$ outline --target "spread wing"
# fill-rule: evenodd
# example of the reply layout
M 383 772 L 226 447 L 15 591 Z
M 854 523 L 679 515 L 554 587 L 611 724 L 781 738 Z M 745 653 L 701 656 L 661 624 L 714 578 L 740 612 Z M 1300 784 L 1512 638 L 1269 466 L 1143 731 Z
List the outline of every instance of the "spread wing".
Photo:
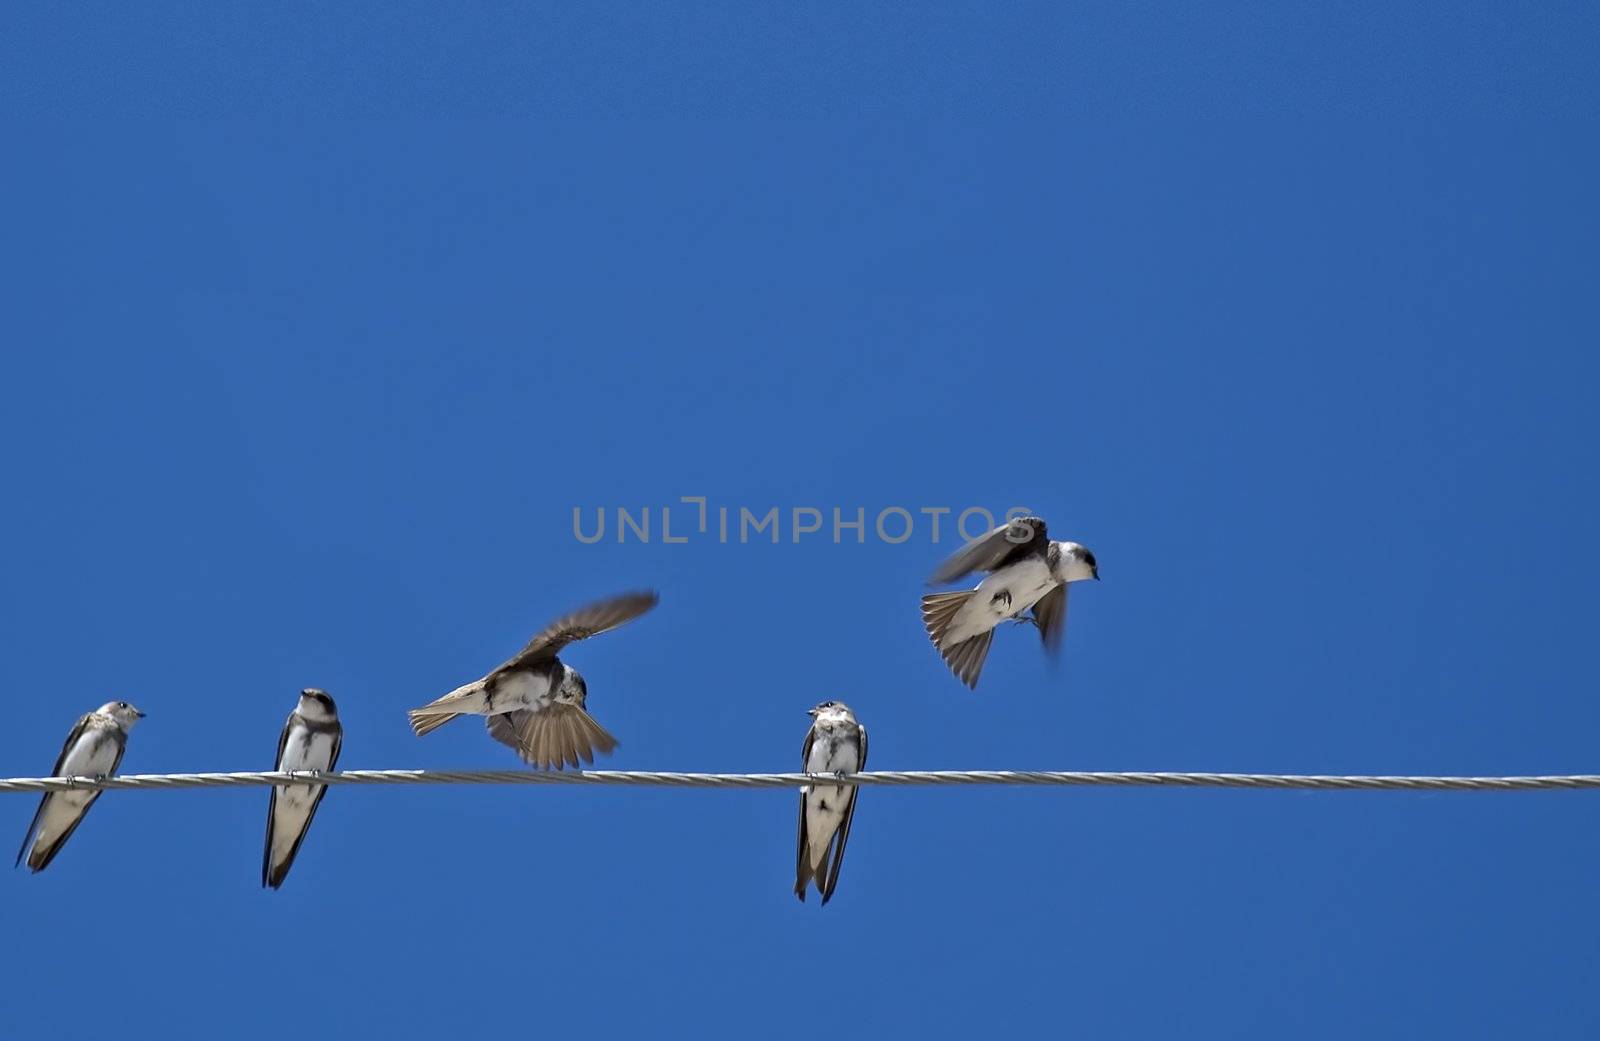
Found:
M 1068 583 L 1062 583 L 1048 593 L 1037 602 L 1032 609 L 1035 623 L 1039 629 L 1044 646 L 1051 655 L 1055 655 L 1059 652 L 1063 637 L 1067 614 L 1067 599 L 1069 587 Z
M 552 659 L 567 645 L 621 626 L 654 607 L 660 598 L 654 591 L 625 594 L 585 606 L 553 622 L 531 639 L 521 652 L 490 674 L 490 678 L 509 669 L 525 667 L 536 662 Z
M 489 733 L 494 739 L 515 749 L 526 763 L 540 769 L 563 769 L 566 765 L 577 769 L 581 763 L 593 763 L 596 751 L 610 755 L 618 745 L 617 740 L 595 721 L 583 708 L 569 704 L 553 704 L 540 709 L 523 709 L 487 717 L 486 722 Z
M 991 572 L 1017 560 L 1046 551 L 1049 542 L 1045 520 L 1038 517 L 1023 517 L 1012 520 L 973 540 L 946 560 L 930 577 L 929 585 L 937 585 L 952 582 L 976 571 Z

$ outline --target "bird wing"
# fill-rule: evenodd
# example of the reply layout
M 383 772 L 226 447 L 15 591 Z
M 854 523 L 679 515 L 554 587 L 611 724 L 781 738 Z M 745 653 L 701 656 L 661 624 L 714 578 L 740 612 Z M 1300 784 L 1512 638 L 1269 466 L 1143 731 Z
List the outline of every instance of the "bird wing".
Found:
M 958 580 L 976 571 L 994 571 L 1016 560 L 1045 551 L 1048 541 L 1046 522 L 1040 517 L 1023 517 L 1014 519 L 971 541 L 941 564 L 929 579 L 930 586 Z
M 581 763 L 593 763 L 596 750 L 609 755 L 618 745 L 618 741 L 594 720 L 583 708 L 569 704 L 553 704 L 541 709 L 522 709 L 486 717 L 486 726 L 491 737 L 515 749 L 526 763 L 540 769 L 578 768 Z
M 274 864 L 272 857 L 277 819 L 277 801 L 281 786 L 275 785 L 270 788 L 269 807 L 263 857 L 263 886 L 276 888 L 282 884 L 295 860 L 327 789 L 325 785 L 316 786 L 316 794 L 291 847 L 281 863 Z M 327 772 L 335 771 L 342 745 L 342 725 L 335 721 Z M 282 769 L 284 751 L 293 725 L 294 714 L 291 714 L 280 737 L 276 762 L 278 771 Z
M 88 713 L 80 717 L 69 734 L 51 771 L 51 776 L 61 776 L 61 771 L 73 747 L 86 731 L 94 713 Z M 20 864 L 36 831 L 53 794 L 47 791 L 41 798 L 35 814 L 25 834 L 22 845 L 17 857 L 16 864 Z
M 990 629 L 957 644 L 939 650 L 940 655 L 952 672 L 970 689 L 975 690 L 992 643 L 994 630 Z
M 52 776 L 62 776 L 68 757 L 78 742 L 86 738 L 91 728 L 102 726 L 111 732 L 109 738 L 115 745 L 115 756 L 103 775 L 108 776 L 115 774 L 123 758 L 126 748 L 127 733 L 115 725 L 106 726 L 101 722 L 105 719 L 92 712 L 82 717 L 69 735 L 52 772 Z M 35 873 L 46 869 L 73 834 L 104 791 L 96 788 L 86 798 L 67 827 L 46 846 L 36 850 L 29 860 L 30 867 Z M 17 859 L 19 865 L 27 850 L 28 842 L 44 820 L 46 812 L 54 798 L 68 793 L 52 792 L 42 798 Z
M 488 678 L 509 670 L 552 659 L 568 644 L 588 638 L 623 625 L 654 607 L 660 598 L 654 591 L 644 591 L 625 594 L 585 606 L 560 618 L 535 635 L 518 654 L 495 670 Z
M 1052 655 L 1058 654 L 1061 646 L 1067 615 L 1068 583 L 1061 583 L 1034 604 L 1033 611 L 1034 621 L 1040 631 L 1042 641 L 1047 651 Z
M 262 871 L 263 886 L 268 885 L 272 864 L 271 859 L 279 786 L 274 785 L 269 790 L 269 811 L 266 823 Z M 295 713 L 290 713 L 281 732 L 274 763 L 274 771 L 282 771 L 284 752 L 294 723 Z
M 795 893 L 803 903 L 805 897 L 806 885 L 811 880 L 810 861 L 807 853 L 809 844 L 806 817 L 806 805 L 807 787 L 800 790 L 798 819 L 796 884 Z M 808 727 L 802 748 L 802 771 L 809 771 L 809 759 L 816 735 L 816 727 Z
M 822 902 L 824 906 L 831 897 L 836 887 L 854 815 L 859 787 L 852 785 L 848 794 L 842 821 L 834 836 L 834 846 L 825 884 L 822 890 Z M 858 725 L 860 753 L 856 772 L 865 771 L 867 762 L 867 736 L 866 727 Z

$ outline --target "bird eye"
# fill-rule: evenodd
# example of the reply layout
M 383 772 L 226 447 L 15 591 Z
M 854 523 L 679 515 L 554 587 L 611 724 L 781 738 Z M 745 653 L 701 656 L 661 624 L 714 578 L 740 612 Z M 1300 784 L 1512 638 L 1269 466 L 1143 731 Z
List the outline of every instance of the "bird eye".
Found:
M 123 701 L 118 702 L 118 707 L 125 709 L 129 707 L 127 702 Z

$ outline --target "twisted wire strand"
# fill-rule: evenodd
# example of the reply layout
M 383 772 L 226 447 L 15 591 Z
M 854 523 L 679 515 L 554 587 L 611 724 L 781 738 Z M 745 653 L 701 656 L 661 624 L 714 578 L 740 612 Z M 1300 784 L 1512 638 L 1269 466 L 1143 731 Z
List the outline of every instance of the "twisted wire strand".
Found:
M 994 770 L 876 771 L 840 776 L 793 773 L 710 773 L 606 770 L 555 772 L 524 770 L 462 771 L 414 770 L 352 770 L 327 774 L 268 772 L 140 774 L 105 777 L 0 778 L 0 792 L 44 792 L 76 789 L 139 790 L 317 785 L 539 784 L 753 789 L 798 787 L 822 781 L 839 785 L 907 787 L 973 785 L 1028 786 L 1111 786 L 1329 790 L 1520 791 L 1600 788 L 1600 775 L 1506 776 L 1470 776 L 1300 775 L 1176 772 L 1095 772 Z

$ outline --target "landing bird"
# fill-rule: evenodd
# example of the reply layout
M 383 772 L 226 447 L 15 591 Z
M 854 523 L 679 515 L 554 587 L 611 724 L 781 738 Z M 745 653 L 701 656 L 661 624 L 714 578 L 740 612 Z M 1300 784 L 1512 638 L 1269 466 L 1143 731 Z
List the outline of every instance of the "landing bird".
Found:
M 852 822 L 858 789 L 852 785 L 812 785 L 803 788 L 800 799 L 795 894 L 804 903 L 808 883 L 814 883 L 825 906 L 835 890 Z M 856 773 L 865 769 L 867 760 L 867 733 L 846 704 L 829 700 L 808 711 L 814 721 L 805 738 L 802 755 L 804 772 L 815 775 Z
M 115 773 L 123 757 L 129 730 L 146 715 L 125 701 L 109 702 L 80 718 L 69 735 L 52 771 L 52 776 L 105 778 Z M 97 789 L 49 791 L 43 797 L 23 841 L 15 864 L 20 865 L 25 852 L 29 868 L 36 873 L 48 866 L 79 825 L 90 808 L 103 792 Z M 28 852 L 30 839 L 33 843 L 32 852 Z
M 342 730 L 334 701 L 324 690 L 309 688 L 302 691 L 296 708 L 289 716 L 280 737 L 275 768 L 278 772 L 307 771 L 323 773 L 334 771 L 342 743 Z M 262 885 L 274 889 L 279 888 L 288 874 L 326 790 L 326 785 L 298 786 L 284 785 L 271 788 L 262 869 Z
M 653 608 L 659 600 L 654 592 L 636 592 L 592 604 L 555 621 L 536 635 L 518 655 L 485 676 L 408 713 L 413 730 L 421 737 L 461 714 L 484 715 L 491 737 L 515 749 L 527 764 L 546 770 L 593 762 L 595 749 L 609 755 L 619 742 L 586 713 L 586 683 L 579 673 L 556 657 L 566 645 L 619 627 Z
M 1022 615 L 1030 610 L 1048 653 L 1058 654 L 1066 619 L 1068 584 L 1099 577 L 1094 554 L 1075 542 L 1049 541 L 1044 519 L 1023 516 L 973 540 L 943 563 L 928 581 L 934 585 L 956 581 L 978 570 L 990 573 L 974 590 L 928 594 L 921 599 L 922 615 L 927 632 L 946 664 L 970 688 L 975 689 L 996 627 L 1005 620 L 1023 621 Z

